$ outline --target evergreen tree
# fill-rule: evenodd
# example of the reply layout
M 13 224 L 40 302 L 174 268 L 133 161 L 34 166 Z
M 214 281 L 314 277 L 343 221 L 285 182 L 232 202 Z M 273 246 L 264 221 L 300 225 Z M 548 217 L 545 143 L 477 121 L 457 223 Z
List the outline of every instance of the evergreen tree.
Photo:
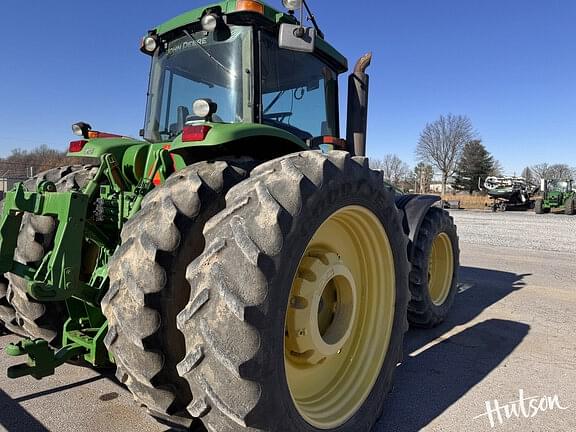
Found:
M 459 190 L 464 190 L 472 193 L 479 190 L 479 182 L 483 181 L 488 176 L 494 171 L 495 161 L 480 140 L 472 140 L 465 145 L 456 171 L 454 187 Z

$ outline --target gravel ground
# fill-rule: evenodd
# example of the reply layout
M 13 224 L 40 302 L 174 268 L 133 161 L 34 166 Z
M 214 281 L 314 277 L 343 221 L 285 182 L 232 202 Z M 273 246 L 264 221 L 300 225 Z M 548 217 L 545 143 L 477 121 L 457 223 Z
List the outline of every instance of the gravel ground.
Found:
M 553 214 L 537 215 L 533 212 L 517 212 L 493 213 L 489 211 L 451 211 L 459 228 L 461 241 L 471 244 L 501 247 L 516 248 L 520 251 L 531 250 L 572 253 L 576 255 L 576 217 L 562 214 Z
M 461 239 L 461 259 L 460 288 L 451 317 L 435 330 L 410 330 L 406 338 L 404 360 L 397 370 L 395 387 L 385 403 L 385 415 L 376 428 L 376 432 L 449 431 L 547 431 L 576 432 L 576 344 L 574 320 L 576 316 L 575 231 L 576 219 L 561 215 L 535 215 L 531 213 L 501 213 L 453 211 Z M 161 432 L 167 429 L 147 417 L 132 401 L 131 396 L 108 375 L 67 364 L 53 376 L 39 382 L 29 377 L 11 381 L 0 374 L 0 431 L 22 432 L 49 431 L 77 432 L 92 431 Z M 486 411 L 486 401 L 498 400 L 501 405 L 518 400 L 521 389 L 526 397 L 557 396 L 562 408 L 540 412 L 532 418 L 513 417 L 491 427 Z M 21 360 L 0 354 L 0 372 Z M 0 349 L 16 337 L 0 335 Z
M 410 432 L 422 430 L 429 432 L 459 431 L 476 432 L 496 430 L 516 432 L 535 431 L 576 432 L 576 344 L 574 318 L 576 314 L 575 217 L 560 215 L 536 215 L 532 213 L 504 213 L 451 211 L 459 230 L 461 249 L 460 291 L 449 319 L 435 330 L 410 330 L 406 337 L 404 362 L 398 368 L 395 387 L 385 405 L 387 414 L 381 421 L 376 431 Z M 496 416 L 494 428 L 485 414 L 487 402 L 497 400 L 501 406 L 518 400 L 521 389 L 526 397 L 558 397 L 562 408 L 541 412 L 530 418 L 504 418 L 500 425 Z

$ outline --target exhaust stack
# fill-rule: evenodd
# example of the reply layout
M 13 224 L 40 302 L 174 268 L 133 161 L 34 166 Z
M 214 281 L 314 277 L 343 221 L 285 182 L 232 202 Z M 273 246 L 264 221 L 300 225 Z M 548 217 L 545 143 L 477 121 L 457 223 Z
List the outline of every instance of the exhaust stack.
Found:
M 347 129 L 347 151 L 353 155 L 358 156 L 365 156 L 366 152 L 367 117 L 368 111 L 369 77 L 366 73 L 366 70 L 370 64 L 372 59 L 372 53 L 367 53 L 359 59 L 355 66 L 354 71 L 349 77 L 348 88 Z

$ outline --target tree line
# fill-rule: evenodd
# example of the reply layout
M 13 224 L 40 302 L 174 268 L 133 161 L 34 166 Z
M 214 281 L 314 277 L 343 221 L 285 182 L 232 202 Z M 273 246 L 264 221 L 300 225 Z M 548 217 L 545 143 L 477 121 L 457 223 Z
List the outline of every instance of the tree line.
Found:
M 40 172 L 50 169 L 66 165 L 78 164 L 93 163 L 93 160 L 82 158 L 73 158 L 67 157 L 67 152 L 50 148 L 46 144 L 30 150 L 14 149 L 9 156 L 0 159 L 0 178 L 17 179 L 15 180 L 25 179 Z
M 395 154 L 385 155 L 383 159 L 373 159 L 371 163 L 373 168 L 382 170 L 386 181 L 405 192 L 428 193 L 435 174 L 441 177 L 441 194 L 445 195 L 449 179 L 453 179 L 453 188 L 458 191 L 466 191 L 470 193 L 481 190 L 483 181 L 489 176 L 503 176 L 502 164 L 489 153 L 475 130 L 470 119 L 466 116 L 449 114 L 440 116 L 436 121 L 426 124 L 420 135 L 415 151 L 418 164 L 412 169 Z M 576 179 L 576 168 L 563 163 L 540 163 L 524 169 L 521 176 L 536 186 L 543 179 Z

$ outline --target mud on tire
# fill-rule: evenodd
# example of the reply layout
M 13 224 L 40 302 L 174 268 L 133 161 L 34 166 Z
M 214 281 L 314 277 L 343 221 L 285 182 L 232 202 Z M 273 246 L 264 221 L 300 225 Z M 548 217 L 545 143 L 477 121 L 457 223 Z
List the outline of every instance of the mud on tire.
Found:
M 410 289 L 412 297 L 408 307 L 408 317 L 410 324 L 416 327 L 431 328 L 445 320 L 453 304 L 457 289 L 457 277 L 459 266 L 459 245 L 456 227 L 451 216 L 444 210 L 432 206 L 427 213 L 415 238 L 410 251 L 410 261 L 412 265 L 410 273 Z M 431 297 L 429 289 L 429 268 L 431 252 L 434 240 L 441 232 L 446 235 L 450 242 L 453 254 L 452 272 L 449 289 L 445 298 L 441 304 L 435 304 Z
M 330 152 L 327 156 L 312 150 L 280 158 L 257 167 L 248 179 L 232 189 L 226 197 L 226 208 L 206 224 L 205 233 L 207 245 L 204 252 L 188 268 L 187 277 L 191 287 L 190 301 L 178 317 L 178 327 L 186 337 L 187 356 L 178 366 L 179 373 L 190 383 L 194 397 L 188 409 L 193 416 L 201 418 L 208 430 L 221 432 L 240 431 L 317 431 L 299 415 L 291 399 L 284 371 L 284 321 L 292 279 L 307 243 L 322 222 L 342 206 L 363 206 L 379 217 L 388 236 L 394 256 L 396 300 L 390 344 L 384 363 L 366 401 L 344 425 L 332 430 L 345 431 L 368 431 L 381 415 L 384 397 L 391 387 L 392 375 L 401 356 L 403 335 L 407 327 L 408 280 L 407 241 L 403 233 L 400 215 L 394 203 L 393 192 L 384 186 L 381 173 L 370 170 L 367 158 L 352 158 L 346 152 Z
M 115 356 L 118 379 L 129 388 L 137 402 L 145 406 L 151 414 L 164 423 L 190 426 L 192 419 L 185 410 L 192 398 L 189 386 L 177 373 L 176 366 L 184 357 L 184 339 L 176 327 L 176 317 L 188 301 L 190 289 L 185 277 L 186 266 L 204 250 L 204 238 L 202 232 L 205 222 L 224 207 L 226 191 L 245 178 L 255 163 L 248 159 L 230 159 L 226 161 L 202 162 L 190 166 L 172 175 L 165 184 L 155 189 L 146 196 L 140 212 L 125 225 L 122 232 L 122 243 L 110 263 L 110 288 L 102 303 L 103 311 L 109 322 L 109 330 L 104 343 Z
M 14 311 L 13 325 L 17 326 L 14 331 L 32 338 L 42 338 L 56 345 L 60 343 L 59 337 L 61 332 L 65 316 L 65 304 L 53 302 L 40 303 L 27 294 L 27 283 L 24 279 L 12 274 L 5 275 L 9 281 L 5 298 Z M 24 214 L 15 252 L 15 260 L 21 263 L 33 266 L 38 266 L 51 247 L 57 226 L 53 217 Z M 82 189 L 96 173 L 97 167 L 76 165 L 57 168 L 46 171 L 25 182 L 24 186 L 31 191 L 35 191 L 41 181 L 50 181 L 56 184 L 57 191 L 77 191 Z M 1 292 L 0 293 L 0 303 L 2 303 Z

